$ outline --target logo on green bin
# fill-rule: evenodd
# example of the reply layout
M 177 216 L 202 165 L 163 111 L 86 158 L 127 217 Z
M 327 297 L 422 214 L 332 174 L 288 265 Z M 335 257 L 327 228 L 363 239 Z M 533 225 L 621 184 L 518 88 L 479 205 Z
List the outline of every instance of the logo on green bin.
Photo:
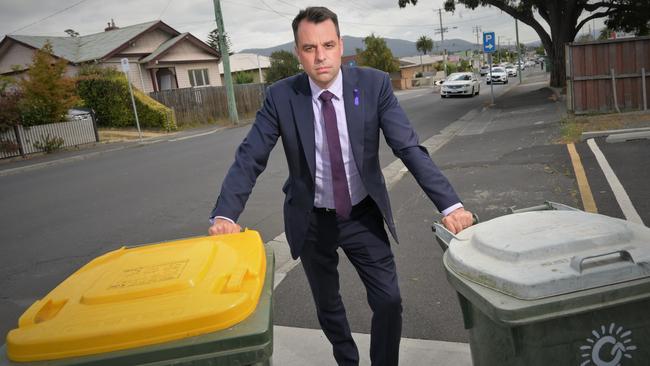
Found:
M 602 324 L 599 333 L 598 329 L 591 331 L 592 337 L 586 339 L 587 344 L 580 347 L 581 355 L 584 361 L 579 366 L 619 366 L 624 358 L 631 359 L 630 351 L 634 351 L 638 348 L 631 344 L 632 340 L 631 338 L 632 330 L 626 330 L 621 326 L 617 327 L 615 323 L 611 323 L 609 328 Z

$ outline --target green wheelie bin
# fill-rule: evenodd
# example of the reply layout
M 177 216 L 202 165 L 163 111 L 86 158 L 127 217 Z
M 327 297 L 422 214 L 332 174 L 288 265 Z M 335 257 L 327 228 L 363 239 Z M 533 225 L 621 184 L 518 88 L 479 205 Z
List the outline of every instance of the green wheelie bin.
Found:
M 137 365 L 270 365 L 273 348 L 272 305 L 274 258 L 272 250 L 264 246 L 257 231 L 247 230 L 237 234 L 194 238 L 134 247 L 124 247 L 94 259 L 69 277 L 42 299 L 36 302 L 20 317 L 17 328 L 9 332 L 6 343 L 0 350 L 0 366 Z
M 538 366 L 561 365 L 592 366 L 650 366 L 650 229 L 642 225 L 597 214 L 587 213 L 559 204 L 549 202 L 541 206 L 522 210 L 478 224 L 454 235 L 438 224 L 433 225 L 436 235 L 446 249 L 443 260 L 448 280 L 458 293 L 465 326 L 469 333 L 473 366 Z

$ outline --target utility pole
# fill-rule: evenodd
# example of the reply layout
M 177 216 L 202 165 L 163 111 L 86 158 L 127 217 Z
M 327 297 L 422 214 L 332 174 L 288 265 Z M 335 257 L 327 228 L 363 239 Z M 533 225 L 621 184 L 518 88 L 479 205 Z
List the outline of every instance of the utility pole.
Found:
M 444 33 L 448 31 L 450 27 L 443 27 L 442 22 L 442 9 L 440 8 L 439 7 L 438 12 L 440 25 L 439 29 L 434 32 L 436 33 L 440 33 L 441 37 L 441 41 L 440 45 L 443 49 L 443 63 L 444 67 L 445 77 L 447 76 L 447 62 L 446 64 L 447 56 L 447 49 L 443 46 L 444 40 Z M 456 29 L 457 27 L 455 26 L 450 28 L 452 29 Z
M 476 35 L 476 39 L 477 49 L 479 60 L 482 60 L 481 54 L 482 55 L 480 47 L 479 38 L 479 33 L 483 32 L 480 26 L 475 26 L 474 25 L 473 30 Z
M 446 49 L 443 44 L 444 42 L 444 31 L 445 31 L 442 25 L 442 9 L 440 8 L 438 9 L 440 26 L 441 42 L 441 47 L 443 47 L 443 65 L 444 75 L 446 79 L 447 74 L 446 53 Z
M 519 41 L 518 26 L 518 21 L 515 17 L 516 35 L 516 40 L 518 59 L 518 73 L 520 85 L 522 83 L 521 66 L 522 61 L 521 54 L 522 52 Z
M 502 57 L 500 50 L 500 40 L 505 36 L 498 36 L 497 43 L 497 54 L 499 59 L 499 63 L 501 63 L 503 62 Z
M 225 40 L 225 31 L 220 4 L 220 0 L 213 0 L 216 21 L 219 32 L 219 46 L 222 51 L 221 54 L 224 72 L 224 78 L 228 103 L 229 116 L 232 123 L 236 125 L 239 123 L 238 116 L 230 67 L 228 49 Z
M 263 83 L 263 76 L 260 62 L 259 55 L 259 54 L 256 55 L 257 59 L 258 68 L 259 78 L 259 83 Z

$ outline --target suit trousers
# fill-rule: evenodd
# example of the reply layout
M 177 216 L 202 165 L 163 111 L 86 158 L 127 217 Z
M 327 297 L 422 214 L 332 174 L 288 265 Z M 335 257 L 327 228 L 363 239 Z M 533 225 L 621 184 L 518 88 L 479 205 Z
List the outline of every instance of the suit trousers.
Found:
M 354 206 L 349 219 L 343 219 L 336 216 L 333 210 L 315 209 L 311 214 L 307 237 L 300 258 L 309 283 L 315 303 L 318 319 L 322 329 L 333 347 L 333 353 L 338 365 L 359 365 L 359 355 L 357 347 L 352 337 L 345 310 L 339 291 L 338 254 L 336 249 L 341 248 L 355 268 L 366 289 L 367 299 L 372 312 L 370 358 L 373 366 L 398 365 L 402 320 L 402 306 L 395 263 L 381 213 L 376 204 L 370 197 L 366 197 L 363 201 Z

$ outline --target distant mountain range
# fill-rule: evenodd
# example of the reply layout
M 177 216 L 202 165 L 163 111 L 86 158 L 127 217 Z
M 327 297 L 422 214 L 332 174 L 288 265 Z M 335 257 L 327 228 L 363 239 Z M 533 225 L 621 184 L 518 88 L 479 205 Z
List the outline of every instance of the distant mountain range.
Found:
M 398 39 L 384 38 L 394 57 L 400 57 L 413 56 L 419 54 L 415 46 L 415 42 Z M 440 41 L 434 41 L 433 53 L 441 52 L 444 48 L 450 53 L 476 49 L 476 44 L 460 39 L 450 39 L 444 41 L 441 47 Z M 268 56 L 273 52 L 280 50 L 293 51 L 294 47 L 294 42 L 289 42 L 284 44 L 267 48 L 255 48 L 242 50 L 241 53 L 253 53 L 261 55 Z M 356 48 L 364 49 L 363 37 L 343 36 L 344 48 L 344 56 L 356 54 Z

